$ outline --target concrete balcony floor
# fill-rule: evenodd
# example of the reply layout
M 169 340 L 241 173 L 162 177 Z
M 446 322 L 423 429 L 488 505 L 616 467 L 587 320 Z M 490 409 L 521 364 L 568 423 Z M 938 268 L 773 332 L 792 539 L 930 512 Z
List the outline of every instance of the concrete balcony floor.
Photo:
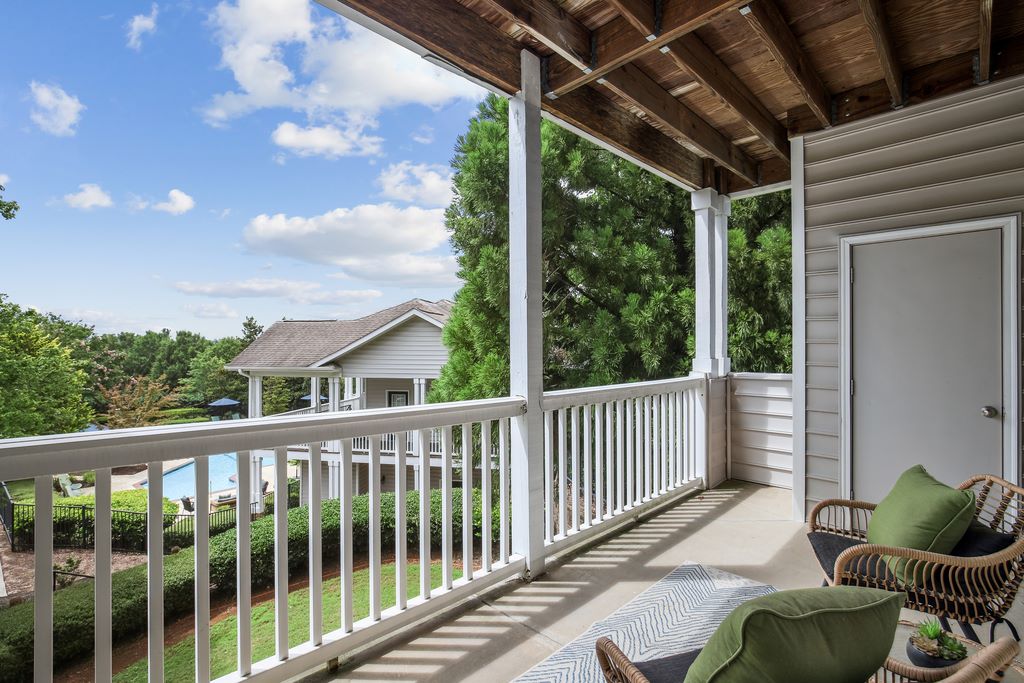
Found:
M 488 596 L 472 599 L 466 608 L 451 619 L 432 624 L 404 642 L 372 653 L 357 666 L 331 674 L 321 672 L 301 679 L 305 681 L 446 681 L 508 681 L 518 676 L 584 632 L 594 622 L 604 618 L 687 560 L 706 564 L 784 589 L 820 585 L 821 574 L 804 535 L 805 526 L 791 520 L 791 491 L 731 481 L 715 489 L 691 496 L 673 507 L 552 566 L 546 574 L 532 583 L 511 583 Z

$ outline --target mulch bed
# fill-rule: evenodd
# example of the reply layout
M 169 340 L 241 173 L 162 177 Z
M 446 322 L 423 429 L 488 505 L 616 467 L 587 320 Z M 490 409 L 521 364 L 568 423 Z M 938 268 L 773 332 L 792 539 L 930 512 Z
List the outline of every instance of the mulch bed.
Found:
M 14 604 L 30 598 L 34 589 L 34 553 L 30 551 L 20 552 L 12 552 L 9 545 L 4 541 L 0 541 L 0 563 L 10 602 Z M 95 557 L 93 549 L 53 549 L 53 563 L 61 565 L 70 557 L 80 558 L 81 562 L 75 573 L 93 576 L 95 567 Z M 112 555 L 112 572 L 120 571 L 146 562 L 146 554 L 115 552 Z M 75 579 L 76 581 L 89 579 Z

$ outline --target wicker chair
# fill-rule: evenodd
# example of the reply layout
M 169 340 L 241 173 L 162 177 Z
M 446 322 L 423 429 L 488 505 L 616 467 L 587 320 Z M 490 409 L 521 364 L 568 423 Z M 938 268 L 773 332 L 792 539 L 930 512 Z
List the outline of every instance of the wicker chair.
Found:
M 961 664 L 943 669 L 926 669 L 909 665 L 891 658 L 886 661 L 884 670 L 873 677 L 869 683 L 984 683 L 990 680 L 1002 680 L 999 672 L 1007 667 L 1020 650 L 1019 646 L 1012 638 L 1002 638 L 973 654 Z M 603 637 L 596 642 L 597 657 L 606 681 L 610 683 L 677 683 L 685 678 L 686 669 L 679 667 L 672 671 L 672 665 L 652 666 L 655 662 L 634 664 L 609 638 Z M 692 663 L 693 657 L 679 656 Z M 653 670 L 658 672 L 648 676 Z
M 997 624 L 1005 622 L 1019 641 L 1016 630 L 1004 617 L 1015 599 L 1024 573 L 1024 489 L 993 475 L 978 475 L 962 483 L 958 489 L 974 489 L 976 496 L 975 521 L 992 530 L 1016 537 L 1008 547 L 992 554 L 972 557 L 945 555 L 905 548 L 867 544 L 867 526 L 876 505 L 862 501 L 833 499 L 822 501 L 812 511 L 809 523 L 809 536 L 825 572 L 827 584 L 869 587 L 907 593 L 906 608 L 938 616 L 946 625 L 949 618 L 958 621 L 968 637 L 977 641 L 972 625 L 992 622 L 991 641 Z M 822 538 L 831 539 L 833 551 L 843 548 L 834 559 L 834 566 L 826 567 L 828 561 L 818 549 Z

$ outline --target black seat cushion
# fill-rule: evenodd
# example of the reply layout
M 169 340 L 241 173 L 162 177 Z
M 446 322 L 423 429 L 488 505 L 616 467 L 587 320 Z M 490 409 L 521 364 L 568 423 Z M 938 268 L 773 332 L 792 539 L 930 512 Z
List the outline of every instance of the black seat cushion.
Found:
M 691 666 L 701 651 L 700 649 L 652 660 L 633 663 L 651 683 L 681 683 L 686 676 Z
M 1009 547 L 1017 540 L 1014 535 L 1000 532 L 974 519 L 963 536 L 953 549 L 950 554 L 954 556 L 965 557 L 979 557 L 994 554 Z
M 852 547 L 865 543 L 860 540 L 825 532 L 811 532 L 807 535 L 812 548 L 820 565 L 831 581 L 833 577 L 835 561 L 842 552 Z

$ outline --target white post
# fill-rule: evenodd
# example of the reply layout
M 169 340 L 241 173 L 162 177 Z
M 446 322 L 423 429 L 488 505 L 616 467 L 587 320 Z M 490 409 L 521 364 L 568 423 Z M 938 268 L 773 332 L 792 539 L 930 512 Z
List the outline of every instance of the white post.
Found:
M 310 499 L 310 490 L 313 483 L 313 472 L 312 474 L 309 460 L 300 460 L 299 465 L 300 505 L 305 505 L 309 503 Z M 319 475 L 319 472 L 315 474 Z
M 722 203 L 718 192 L 710 187 L 691 193 L 691 205 L 695 215 L 695 322 L 695 354 L 692 371 L 718 377 L 721 373 L 720 361 L 716 356 L 715 342 L 720 310 L 716 293 L 720 284 L 716 268 L 717 236 L 717 215 L 720 211 Z
M 719 206 L 715 216 L 714 263 L 714 274 L 712 282 L 715 313 L 715 323 L 713 339 L 713 355 L 716 367 L 716 375 L 723 377 L 729 374 L 731 366 L 728 350 L 728 225 L 731 212 L 731 199 L 726 195 L 719 195 Z
M 262 514 L 264 510 L 262 491 L 262 457 L 249 458 L 249 466 L 252 472 L 250 479 L 250 501 L 256 503 L 256 512 Z M 262 376 L 249 376 L 249 404 L 248 417 L 253 418 L 259 418 L 263 416 Z M 241 500 L 241 491 L 237 497 Z
M 413 378 L 413 388 L 412 405 L 423 405 L 426 401 L 426 378 Z M 412 433 L 412 449 L 414 453 L 419 453 L 420 430 L 417 430 Z M 414 490 L 419 490 L 419 462 L 416 458 L 413 465 L 414 475 Z
M 526 397 L 527 412 L 511 419 L 511 455 L 512 551 L 525 557 L 527 578 L 535 577 L 544 572 L 543 517 L 543 424 L 542 420 L 543 364 L 542 293 L 543 285 L 541 187 L 541 71 L 539 57 L 526 50 L 521 50 L 521 91 L 511 98 L 509 108 L 509 237 L 511 394 Z
M 313 410 L 314 413 L 319 412 L 320 400 L 320 382 L 318 377 L 314 376 L 310 378 L 310 406 Z

